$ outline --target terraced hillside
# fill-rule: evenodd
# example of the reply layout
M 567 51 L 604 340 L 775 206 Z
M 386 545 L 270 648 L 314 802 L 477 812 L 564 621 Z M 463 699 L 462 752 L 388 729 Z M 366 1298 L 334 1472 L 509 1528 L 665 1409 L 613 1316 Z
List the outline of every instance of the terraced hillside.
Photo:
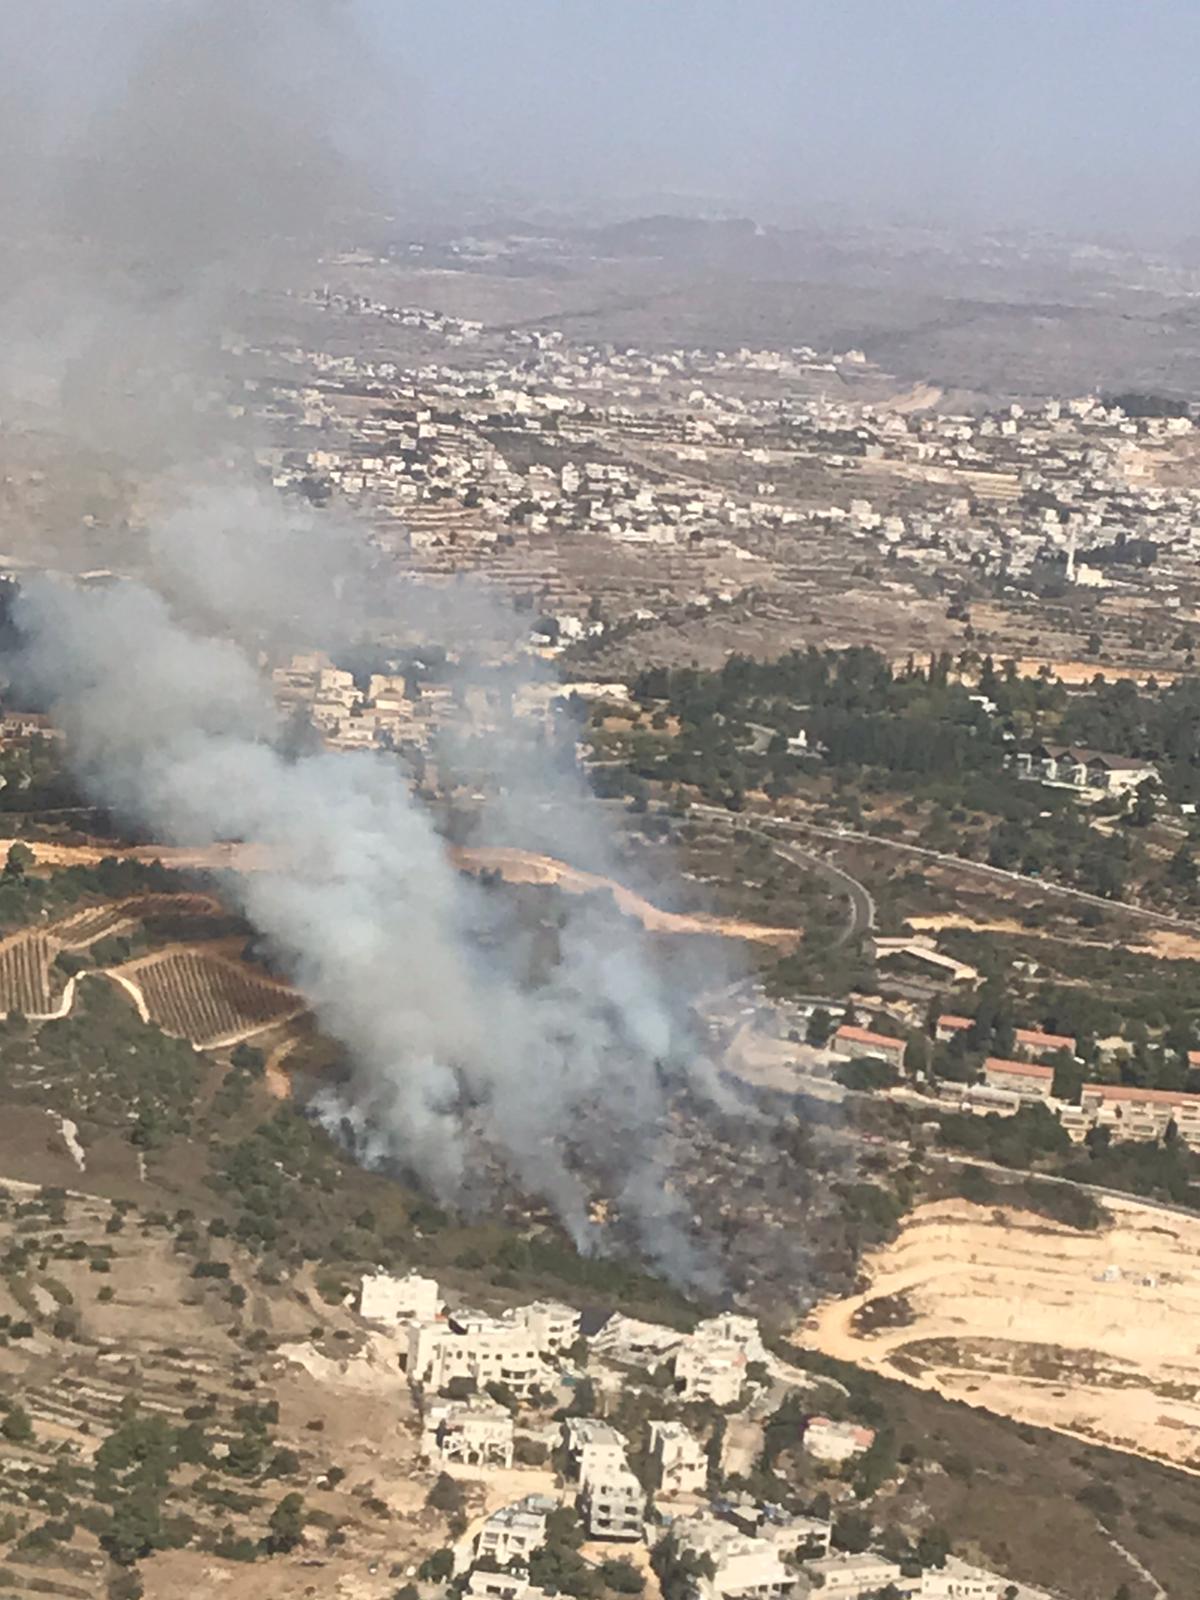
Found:
M 78 956 L 109 937 L 134 933 L 155 921 L 201 927 L 207 922 L 223 916 L 220 905 L 208 895 L 163 893 L 142 895 L 86 907 L 49 925 L 23 929 L 0 941 L 0 1013 L 40 1019 L 64 1014 L 72 1004 L 74 986 L 64 971 L 56 970 L 56 958 L 63 952 Z
M 1200 1218 L 1159 1210 L 1132 1200 L 1105 1200 L 1112 1223 L 1097 1232 L 1078 1232 L 1029 1213 L 949 1201 L 920 1206 L 907 1217 L 896 1240 L 864 1260 L 865 1291 L 819 1306 L 796 1335 L 797 1342 L 824 1353 L 1020 1420 L 1053 1428 L 1200 1471 L 1200 1354 L 1195 1331 L 1200 1322 Z
M 22 932 L 0 942 L 0 1008 L 7 1014 L 18 1012 L 27 1016 L 40 1016 L 49 1013 L 55 1007 L 52 991 L 51 965 L 56 949 L 50 938 L 45 934 L 37 932 Z
M 302 1013 L 306 1003 L 295 990 L 252 972 L 245 964 L 202 949 L 172 949 L 113 969 L 112 975 L 136 997 L 140 995 L 144 1016 L 169 1034 L 187 1039 L 201 1049 L 231 1044 Z
M 142 1590 L 124 1587 L 134 1550 L 147 1600 L 220 1592 L 231 1600 L 264 1600 L 306 1592 L 304 1567 L 329 1567 L 322 1592 L 376 1593 L 367 1573 L 417 1559 L 445 1541 L 442 1520 L 422 1506 L 433 1476 L 417 1463 L 417 1426 L 402 1373 L 371 1356 L 354 1315 L 323 1300 L 303 1272 L 278 1285 L 263 1285 L 242 1248 L 214 1241 L 184 1213 L 143 1212 L 131 1203 L 7 1182 L 0 1187 L 0 1593 L 15 1600 L 96 1600 Z M 271 1513 L 287 1493 L 302 1495 L 309 1521 L 302 1545 L 290 1553 L 272 1554 L 263 1543 Z M 295 1346 L 322 1372 L 319 1381 L 280 1351 Z M 376 1374 L 369 1388 L 340 1374 L 350 1366 Z
M 202 919 L 219 915 L 222 909 L 211 897 L 198 894 L 170 894 L 162 893 L 137 896 L 103 905 L 87 907 L 51 925 L 47 932 L 60 948 L 75 951 L 86 949 L 103 938 L 127 932 L 152 919 L 170 917 Z

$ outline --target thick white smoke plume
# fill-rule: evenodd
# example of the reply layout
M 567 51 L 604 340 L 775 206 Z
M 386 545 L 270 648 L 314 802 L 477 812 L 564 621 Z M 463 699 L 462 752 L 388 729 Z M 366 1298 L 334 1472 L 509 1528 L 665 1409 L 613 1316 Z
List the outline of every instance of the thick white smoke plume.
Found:
M 340 213 L 367 192 L 346 154 L 356 144 L 386 151 L 396 116 L 368 140 L 345 119 L 373 107 L 368 54 L 351 55 L 350 6 L 322 0 L 117 0 L 106 13 L 106 76 L 82 119 L 53 101 L 43 73 L 44 117 L 24 120 L 24 160 L 0 159 L 0 335 L 0 427 L 37 425 L 62 439 L 73 471 L 85 447 L 121 462 L 151 514 L 137 581 L 98 590 L 47 579 L 24 584 L 17 618 L 26 643 L 19 670 L 67 730 L 72 758 L 92 794 L 158 840 L 198 845 L 239 838 L 259 848 L 262 865 L 235 878 L 232 891 L 351 1060 L 351 1082 L 320 1102 L 330 1123 L 349 1124 L 366 1159 L 400 1161 L 449 1201 L 478 1195 L 478 1150 L 496 1151 L 520 1185 L 547 1198 L 581 1246 L 595 1242 L 581 1173 L 600 1171 L 650 1256 L 680 1278 L 701 1277 L 670 1197 L 660 1067 L 678 1048 L 680 1015 L 631 923 L 619 934 L 582 905 L 558 929 L 559 959 L 532 983 L 498 897 L 453 869 L 428 809 L 411 794 L 398 761 L 383 755 L 285 754 L 257 650 L 366 637 L 372 620 L 394 628 L 405 585 L 382 575 L 356 530 L 324 514 L 291 512 L 245 470 L 253 439 L 231 435 L 221 399 L 220 335 L 252 289 L 314 236 L 332 239 Z M 510 810 L 528 823 L 542 799 L 558 802 L 545 816 L 585 865 L 603 864 L 610 849 L 575 776 L 499 735 L 484 754 Z M 77 0 L 49 7 L 19 1 L 30 39 L 25 66 L 60 60 L 53 33 L 96 16 Z M 447 645 L 475 619 L 450 606 L 442 621 Z M 696 1086 L 711 1093 L 712 1079 L 691 1068 Z
M 92 794 L 166 843 L 206 845 L 232 839 L 253 842 L 258 866 L 233 879 L 233 892 L 311 1002 L 322 1025 L 349 1049 L 351 1084 L 317 1098 L 328 1120 L 349 1120 L 360 1156 L 413 1168 L 444 1200 L 459 1204 L 480 1186 L 468 1166 L 479 1141 L 499 1154 L 521 1187 L 547 1198 L 581 1247 L 595 1242 L 572 1150 L 617 1193 L 647 1255 L 679 1277 L 700 1273 L 668 1198 L 660 1067 L 680 1044 L 676 1011 L 647 957 L 640 928 L 630 922 L 617 940 L 582 907 L 559 928 L 559 959 L 538 983 L 527 983 L 496 941 L 517 933 L 500 923 L 493 894 L 452 867 L 427 807 L 414 797 L 395 756 L 320 752 L 288 757 L 277 748 L 278 720 L 260 670 L 233 638 L 188 629 L 160 595 L 137 583 L 94 589 L 41 580 L 24 587 L 15 618 L 26 641 L 19 667 L 24 684 L 46 698 L 67 733 L 73 762 Z M 237 498 L 248 584 L 260 559 L 255 496 Z M 209 558 L 225 564 L 201 595 L 209 611 L 215 594 L 238 589 L 236 561 L 215 536 Z M 603 825 L 575 809 L 574 836 L 598 849 Z M 275 591 L 291 613 L 306 608 L 281 575 Z M 311 525 L 301 525 L 308 542 L 323 537 Z

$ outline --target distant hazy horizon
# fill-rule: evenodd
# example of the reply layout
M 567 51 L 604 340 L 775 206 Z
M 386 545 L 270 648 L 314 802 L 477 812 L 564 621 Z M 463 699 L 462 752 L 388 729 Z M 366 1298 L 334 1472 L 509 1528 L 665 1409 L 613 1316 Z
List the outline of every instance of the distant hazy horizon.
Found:
M 1044 227 L 1091 234 L 1133 230 L 1176 236 L 1194 232 L 1200 189 L 1200 98 L 1195 91 L 1195 62 L 1200 59 L 1200 5 L 1194 0 L 787 0 L 615 0 L 586 4 L 547 0 L 438 0 L 360 0 L 359 9 L 412 90 L 409 115 L 418 166 L 455 184 L 498 184 L 533 196 L 609 200 L 660 192 L 786 212 L 821 206 L 860 220 L 904 218 L 980 226 Z
M 361 62 L 363 103 L 328 108 L 375 170 L 380 194 L 479 197 L 512 204 L 639 206 L 654 197 L 797 220 L 816 210 L 859 222 L 903 220 L 987 228 L 1042 228 L 1083 235 L 1177 238 L 1200 234 L 1200 97 L 1195 92 L 1195 62 L 1200 59 L 1200 4 L 1193 0 L 769 0 L 375 0 L 312 0 L 333 17 L 345 60 Z M 3 115 L 11 162 L 37 130 L 84 117 L 92 103 L 119 96 L 128 60 L 179 0 L 26 0 L 10 41 Z M 244 0 L 247 9 L 284 20 L 290 8 L 276 0 Z M 322 70 L 318 52 L 295 51 L 298 72 Z

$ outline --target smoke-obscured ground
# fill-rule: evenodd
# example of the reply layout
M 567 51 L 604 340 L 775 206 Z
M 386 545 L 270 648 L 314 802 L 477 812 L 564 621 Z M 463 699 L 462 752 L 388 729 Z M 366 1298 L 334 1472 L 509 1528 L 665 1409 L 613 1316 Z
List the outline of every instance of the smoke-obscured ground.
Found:
M 281 970 L 308 995 L 320 1026 L 345 1049 L 345 1070 L 316 1089 L 311 1110 L 365 1161 L 414 1173 L 446 1205 L 474 1207 L 505 1184 L 549 1206 L 581 1250 L 607 1245 L 592 1199 L 600 1190 L 636 1248 L 679 1282 L 716 1289 L 722 1269 L 672 1182 L 678 1154 L 672 1105 L 740 1117 L 690 1018 L 691 997 L 730 978 L 710 957 L 661 968 L 637 925 L 565 900 L 552 928 L 522 923 L 511 902 L 452 868 L 435 817 L 395 758 L 288 746 L 261 667 L 296 647 L 341 650 L 415 636 L 437 639 L 471 673 L 475 640 L 512 648 L 522 628 L 480 585 L 429 597 L 337 515 L 286 504 L 253 473 L 254 439 L 221 400 L 220 344 L 231 308 L 247 287 L 266 282 L 298 240 L 320 237 L 381 178 L 352 159 L 380 106 L 341 7 L 318 0 L 206 0 L 168 8 L 131 4 L 114 15 L 108 66 L 80 107 L 52 102 L 23 128 L 25 161 L 5 164 L 7 280 L 0 306 L 0 425 L 55 439 L 80 473 L 94 460 L 116 480 L 112 516 L 137 523 L 138 546 L 128 581 L 88 587 L 29 574 L 15 611 L 20 644 L 9 666 L 21 693 L 47 708 L 66 732 L 73 768 L 87 795 L 144 837 L 190 846 L 249 839 L 264 849 L 265 869 L 230 879 L 230 891 Z M 472 741 L 471 757 L 487 783 L 479 837 L 535 845 L 602 874 L 616 865 L 609 829 L 564 741 L 524 738 L 502 717 Z

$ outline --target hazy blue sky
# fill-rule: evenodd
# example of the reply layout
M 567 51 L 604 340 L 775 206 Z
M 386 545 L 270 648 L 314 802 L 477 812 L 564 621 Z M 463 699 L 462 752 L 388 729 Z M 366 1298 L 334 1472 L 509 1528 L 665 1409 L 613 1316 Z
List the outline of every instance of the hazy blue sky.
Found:
M 754 203 L 835 203 L 859 209 L 1076 227 L 1148 226 L 1192 233 L 1200 199 L 1200 0 L 433 0 L 356 0 L 404 99 L 416 167 L 469 183 L 513 185 L 529 192 L 637 195 L 656 188 Z
M 381 177 L 432 190 L 462 189 L 555 200 L 605 198 L 632 205 L 669 192 L 750 210 L 836 205 L 855 213 L 1040 224 L 1087 231 L 1133 228 L 1200 234 L 1200 0 L 135 0 L 7 0 L 15 12 L 5 48 L 0 121 L 19 131 L 9 145 L 14 165 L 35 110 L 48 107 L 50 120 L 81 116 L 92 98 L 121 91 L 123 66 L 150 30 L 191 10 L 259 15 L 282 43 L 280 77 L 320 71 L 338 58 L 319 114 L 340 130 L 353 122 Z M 325 21 L 312 48 L 295 23 L 301 12 Z

